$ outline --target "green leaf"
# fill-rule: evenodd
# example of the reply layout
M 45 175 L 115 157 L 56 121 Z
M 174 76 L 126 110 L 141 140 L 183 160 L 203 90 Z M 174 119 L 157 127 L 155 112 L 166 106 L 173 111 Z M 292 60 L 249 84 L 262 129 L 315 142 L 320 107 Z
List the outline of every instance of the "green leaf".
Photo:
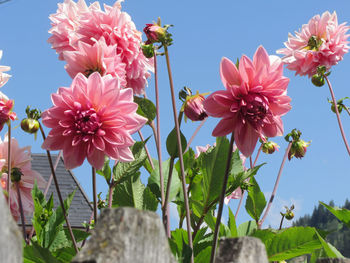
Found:
M 67 263 L 71 262 L 74 257 L 76 254 L 76 252 L 73 246 L 69 247 L 66 247 L 61 249 L 55 250 L 57 251 L 52 252 L 52 254 L 54 257 L 62 262 L 67 262 Z
M 169 134 L 166 140 L 166 146 L 168 154 L 173 158 L 177 158 L 179 155 L 177 139 L 177 135 L 175 127 Z M 182 154 L 185 150 L 187 145 L 187 141 L 186 138 L 180 130 L 181 145 L 182 149 Z
M 319 240 L 321 243 L 324 251 L 327 258 L 344 258 L 344 256 L 333 246 L 330 243 L 326 242 L 318 232 L 319 231 L 316 231 L 317 237 L 318 235 Z
M 207 213 L 204 219 L 205 222 L 214 233 L 215 230 L 216 222 L 217 218 L 212 215 L 211 213 Z M 226 225 L 221 222 L 220 225 L 219 233 L 219 237 L 225 237 L 230 236 L 230 230 Z
M 140 172 L 137 172 L 134 176 L 130 177 L 123 182 L 117 185 L 114 192 L 113 197 L 113 207 L 127 206 L 145 210 L 155 211 L 157 210 L 158 202 L 156 198 L 149 188 L 148 186 L 147 189 L 140 179 Z
M 108 184 L 109 184 L 111 177 L 111 169 L 109 164 L 110 160 L 107 156 L 105 156 L 105 160 L 103 168 L 101 170 L 97 170 L 96 173 L 104 177 L 107 183 Z
M 278 261 L 285 260 L 302 255 L 312 253 L 313 251 L 322 247 L 322 245 L 319 239 L 318 234 L 315 228 L 307 227 L 291 227 L 278 232 L 275 236 L 269 239 L 264 241 L 267 251 L 269 261 Z
M 350 210 L 343 208 L 336 207 L 332 207 L 322 202 L 318 202 L 325 207 L 336 217 L 342 222 L 348 226 L 346 227 L 350 227 Z
M 213 233 L 207 233 L 208 227 L 204 227 L 200 229 L 199 229 L 196 235 L 194 241 L 193 239 L 193 243 L 194 257 L 195 257 L 199 254 L 205 249 L 210 246 L 211 246 L 213 238 Z
M 265 197 L 258 184 L 254 177 L 253 176 L 250 180 L 250 182 L 254 185 L 250 187 L 249 186 L 248 195 L 245 207 L 248 214 L 257 222 L 258 222 L 263 211 L 266 205 L 266 201 Z
M 77 243 L 78 243 L 88 238 L 91 234 L 91 233 L 85 231 L 87 230 L 72 229 L 73 234 Z M 71 240 L 68 228 L 65 228 L 64 231 L 70 242 L 71 242 Z
M 194 258 L 194 262 L 197 263 L 209 263 L 211 254 L 212 247 L 210 246 L 208 247 L 203 250 Z
M 236 224 L 235 219 L 235 217 L 230 207 L 228 207 L 229 211 L 228 228 L 229 226 L 230 232 L 230 236 L 228 237 L 236 237 L 238 236 Z
M 148 180 L 148 186 L 152 191 L 155 196 L 160 199 L 161 198 L 160 189 L 160 181 L 159 168 L 158 161 L 154 161 L 155 166 Z M 169 198 L 169 202 L 173 201 L 180 191 L 181 187 L 181 182 L 179 178 L 177 170 L 173 167 L 170 189 Z M 168 183 L 169 171 L 170 167 L 171 159 L 169 159 L 163 162 L 162 163 L 162 172 L 164 180 L 164 195 L 167 188 Z
M 178 261 L 179 262 L 186 263 L 191 262 L 191 257 L 192 253 L 191 249 L 188 245 L 188 240 L 187 231 L 183 229 L 175 229 L 177 230 L 171 232 L 171 237 L 170 246 L 173 253 L 177 257 Z
M 34 242 L 33 241 L 31 246 L 25 246 L 23 250 L 23 262 L 26 263 L 49 263 L 47 262 L 54 263 L 62 263 L 62 261 L 57 260 L 51 253 L 48 248 L 44 248 Z
M 251 235 L 257 228 L 257 225 L 255 221 L 248 221 L 239 225 L 237 229 L 237 233 L 238 237 Z
M 134 102 L 138 104 L 139 107 L 138 108 L 137 113 L 142 116 L 148 119 L 148 124 L 154 120 L 156 116 L 156 108 L 152 101 L 148 99 L 135 96 L 134 97 Z
M 136 142 L 131 148 L 135 160 L 131 162 L 118 162 L 113 168 L 113 176 L 115 183 L 115 184 L 119 184 L 123 182 L 129 178 L 129 177 L 133 176 L 137 173 L 144 163 L 147 157 L 146 150 L 145 152 L 144 146 L 148 139 L 144 141 L 146 142 Z

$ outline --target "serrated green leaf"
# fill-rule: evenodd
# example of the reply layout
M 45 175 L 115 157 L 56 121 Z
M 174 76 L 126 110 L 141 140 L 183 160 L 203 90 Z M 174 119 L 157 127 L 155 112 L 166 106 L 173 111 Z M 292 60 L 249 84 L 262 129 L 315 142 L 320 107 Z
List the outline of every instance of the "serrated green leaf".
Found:
M 350 227 L 350 210 L 346 209 L 347 208 L 332 207 L 322 202 L 318 202 L 326 208 L 336 217 L 342 222 L 348 226 L 346 227 Z
M 257 182 L 253 176 L 250 180 L 250 182 L 254 185 L 250 187 L 249 186 L 248 195 L 245 207 L 248 214 L 257 222 L 258 222 L 263 211 L 266 205 L 266 200 L 264 195 L 260 189 L 260 188 Z
M 49 263 L 47 262 L 54 263 L 61 263 L 63 262 L 59 260 L 54 257 L 51 253 L 48 248 L 44 248 L 34 242 L 33 241 L 31 246 L 25 246 L 23 249 L 23 262 L 26 263 Z
M 147 155 L 144 146 L 147 140 L 145 142 L 136 142 L 131 148 L 135 160 L 131 162 L 118 162 L 113 168 L 113 176 L 115 184 L 119 184 L 123 182 L 129 178 L 130 177 L 136 174 L 142 166 L 147 158 Z
M 156 108 L 152 101 L 148 99 L 135 96 L 134 97 L 134 102 L 138 104 L 139 107 L 138 108 L 137 113 L 142 116 L 148 119 L 148 123 L 155 119 L 156 115 Z
M 177 140 L 177 135 L 175 127 L 169 134 L 166 140 L 166 145 L 167 151 L 170 156 L 170 157 L 175 158 L 179 157 L 178 145 Z M 180 130 L 180 134 L 181 142 L 182 154 L 185 150 L 187 145 L 187 141 L 186 138 Z
M 199 229 L 193 241 L 194 257 L 195 257 L 199 254 L 205 249 L 210 246 L 211 246 L 213 238 L 213 233 L 207 233 L 208 231 L 208 227 L 204 227 L 200 229 Z
M 230 232 L 230 236 L 228 236 L 233 238 L 238 236 L 236 224 L 235 219 L 235 217 L 230 207 L 228 207 L 229 211 L 228 228 L 229 226 Z
M 237 229 L 237 233 L 238 237 L 251 235 L 257 228 L 257 225 L 255 221 L 248 221 L 239 225 Z
M 332 245 L 324 240 L 320 234 L 316 230 L 317 237 L 318 235 L 319 240 L 321 243 L 324 251 L 327 258 L 344 258 L 344 256 Z
M 140 171 L 133 175 L 135 176 L 130 177 L 123 182 L 117 185 L 114 192 L 113 197 L 113 207 L 127 206 L 145 210 L 156 211 L 158 204 L 158 202 L 156 198 L 153 194 L 150 189 L 143 184 L 140 179 Z
M 155 161 L 154 164 L 155 166 L 148 180 L 148 186 L 158 199 L 162 198 L 161 197 L 160 190 L 160 181 L 159 168 L 158 161 Z M 173 167 L 170 189 L 169 198 L 169 202 L 173 201 L 178 194 L 181 188 L 181 182 L 179 178 L 177 170 Z M 171 159 L 168 159 L 162 163 L 162 170 L 164 181 L 164 193 L 165 193 L 168 183 L 169 172 Z
M 269 261 L 278 261 L 285 260 L 302 255 L 312 253 L 314 250 L 322 248 L 322 245 L 316 232 L 315 228 L 309 227 L 293 227 L 282 230 L 278 233 L 272 238 L 264 242 L 267 250 Z
M 57 251 L 52 252 L 52 254 L 54 257 L 62 262 L 68 263 L 72 261 L 72 260 L 76 254 L 76 252 L 73 246 L 69 246 L 71 247 L 66 247 L 61 249 L 55 250 Z

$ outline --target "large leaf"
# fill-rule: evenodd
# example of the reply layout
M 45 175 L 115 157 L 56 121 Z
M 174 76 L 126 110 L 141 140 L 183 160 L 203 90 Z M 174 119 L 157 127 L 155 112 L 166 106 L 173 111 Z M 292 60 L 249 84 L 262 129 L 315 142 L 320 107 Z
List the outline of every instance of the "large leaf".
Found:
M 148 119 L 148 125 L 156 116 L 156 108 L 152 101 L 148 99 L 135 96 L 134 97 L 134 102 L 138 104 L 139 107 L 138 108 L 137 113 L 142 116 Z
M 160 181 L 159 168 L 158 161 L 154 160 L 154 164 L 155 166 L 148 180 L 148 186 L 156 196 L 157 198 L 161 198 L 160 189 Z M 173 167 L 172 171 L 172 175 L 170 189 L 169 198 L 169 202 L 173 201 L 180 191 L 181 187 L 181 182 L 179 178 L 177 170 Z M 168 184 L 169 171 L 170 167 L 171 159 L 167 159 L 169 160 L 162 162 L 162 172 L 164 180 L 164 195 Z
M 134 176 L 127 178 L 123 183 L 117 184 L 113 196 L 113 207 L 127 206 L 145 210 L 155 211 L 157 210 L 158 202 L 156 198 L 149 188 L 142 183 L 140 179 L 140 172 L 137 172 Z
M 183 229 L 175 229 L 177 230 L 171 232 L 171 238 L 169 241 L 170 246 L 173 253 L 176 257 L 178 261 L 179 262 L 183 263 L 187 263 L 191 262 L 191 256 L 192 252 L 191 249 L 188 244 L 188 240 L 187 231 Z
M 229 211 L 229 213 L 228 226 L 230 230 L 230 236 L 228 236 L 233 238 L 238 236 L 236 224 L 235 217 L 230 207 L 228 207 Z
M 332 214 L 349 227 L 350 227 L 350 210 L 343 208 L 336 207 L 332 207 L 322 202 L 318 202 L 321 204 L 329 210 Z
M 322 247 L 318 234 L 315 228 L 309 227 L 293 227 L 278 231 L 275 235 L 270 233 L 268 238 L 262 239 L 266 247 L 268 255 L 269 261 L 280 261 L 285 260 L 302 255 L 312 253 L 313 251 Z
M 175 158 L 179 157 L 178 145 L 177 140 L 177 135 L 175 127 L 169 134 L 166 140 L 166 146 L 168 153 L 171 157 Z M 180 135 L 182 152 L 184 152 L 186 148 L 187 144 L 187 142 L 186 138 L 180 130 Z
M 200 229 L 199 229 L 193 241 L 193 247 L 194 255 L 195 257 L 201 253 L 202 251 L 211 246 L 213 238 L 213 233 L 208 233 L 208 227 L 204 227 Z
M 322 246 L 326 257 L 329 258 L 344 258 L 344 256 L 332 245 L 324 240 L 320 234 L 316 231 L 317 235 Z
M 194 258 L 194 262 L 197 263 L 209 263 L 211 254 L 212 247 L 210 246 L 208 247 L 203 250 Z
M 51 253 L 57 259 L 63 262 L 67 262 L 67 263 L 72 261 L 72 260 L 76 254 L 76 252 L 73 246 L 69 246 L 71 247 L 67 247 L 59 249 Z
M 144 146 L 147 141 L 147 140 L 144 142 L 137 142 L 132 146 L 131 150 L 134 156 L 134 161 L 130 162 L 118 162 L 113 168 L 113 178 L 116 184 L 122 183 L 123 182 L 140 171 L 138 170 L 141 168 L 145 161 L 147 157 L 146 150 L 145 152 Z
M 237 229 L 237 233 L 238 237 L 250 235 L 257 229 L 257 225 L 255 221 L 248 221 L 239 225 Z
M 31 246 L 25 246 L 23 250 L 23 262 L 26 263 L 49 263 L 47 262 L 54 263 L 62 263 L 62 261 L 58 260 L 53 256 L 48 248 L 44 248 L 34 242 L 33 241 Z
M 257 222 L 258 222 L 263 211 L 266 205 L 266 201 L 265 197 L 258 184 L 254 177 L 252 177 L 249 181 L 253 184 L 250 188 L 249 186 L 248 195 L 245 207 L 248 214 Z

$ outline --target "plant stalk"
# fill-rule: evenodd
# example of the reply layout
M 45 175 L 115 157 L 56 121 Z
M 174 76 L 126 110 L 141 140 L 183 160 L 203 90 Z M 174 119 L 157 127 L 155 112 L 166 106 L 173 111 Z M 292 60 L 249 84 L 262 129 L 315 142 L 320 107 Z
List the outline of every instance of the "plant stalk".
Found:
M 8 202 L 10 208 L 11 201 L 10 203 L 11 196 L 10 194 L 11 188 L 10 189 L 11 182 L 11 169 L 12 171 L 11 162 L 11 123 L 9 120 L 8 125 L 8 169 L 7 184 Z
M 74 248 L 77 254 L 79 252 L 75 238 L 73 234 L 71 226 L 68 219 L 66 211 L 61 193 L 59 187 L 58 181 L 56 176 L 55 171 L 52 160 L 51 155 L 49 150 L 46 150 L 50 167 L 51 171 L 51 173 L 53 176 L 54 181 L 56 189 L 56 190 L 59 200 L 63 214 L 69 231 L 70 236 L 72 240 Z M 44 141 L 46 138 L 46 137 L 42 126 L 40 122 L 39 125 L 39 127 Z
M 324 77 L 326 79 L 332 99 L 333 103 L 336 113 L 338 123 L 340 130 L 344 143 L 350 157 L 350 148 L 347 141 L 340 117 L 337 105 L 337 100 L 336 102 L 335 96 L 333 91 L 332 86 L 327 76 L 325 74 Z
M 198 126 L 188 142 L 187 147 L 186 145 L 185 153 L 187 152 L 193 140 L 201 128 L 204 124 L 206 122 L 207 118 L 206 118 L 202 120 L 199 126 Z
M 25 219 L 23 210 L 23 206 L 22 201 L 21 194 L 19 186 L 19 182 L 15 182 L 15 185 L 17 192 L 19 204 L 19 209 L 21 218 L 21 222 L 22 226 L 23 237 L 26 243 L 28 244 L 28 241 L 26 235 L 25 223 Z
M 228 180 L 231 163 L 232 156 L 233 152 L 234 137 L 234 133 L 232 131 L 230 142 L 226 166 L 222 188 L 220 196 L 218 213 L 217 215 L 215 228 L 213 240 L 212 245 L 211 256 L 210 263 L 214 263 L 215 259 L 215 256 L 217 245 L 221 220 L 223 209 L 224 200 L 226 192 L 226 188 Z
M 147 147 L 145 143 L 144 147 L 149 161 L 152 168 L 153 169 L 154 169 L 154 165 L 151 157 Z M 138 133 L 142 142 L 144 142 L 144 138 L 140 130 L 139 129 Z
M 276 180 L 268 205 L 262 218 L 259 222 L 258 225 L 259 229 L 260 229 L 267 216 L 269 212 L 273 201 L 277 191 L 278 186 L 281 176 L 284 166 L 286 160 L 288 156 L 288 154 L 292 145 L 292 142 L 289 142 L 288 146 L 286 150 L 285 154 L 280 167 L 278 175 L 276 179 Z
M 188 241 L 189 245 L 193 252 L 193 249 L 191 230 L 191 225 L 190 214 L 188 196 L 186 187 L 186 183 L 182 150 L 179 123 L 177 115 L 176 104 L 174 90 L 172 75 L 171 70 L 169 56 L 167 47 L 165 44 L 164 49 L 165 54 L 166 58 L 166 61 L 168 72 L 170 86 L 172 102 L 173 112 L 176 131 L 179 157 L 181 173 L 182 185 L 184 197 L 186 216 L 187 229 L 188 237 Z M 194 262 L 193 256 L 192 252 L 191 261 L 192 262 Z
M 94 217 L 94 224 L 98 223 L 97 222 L 97 199 L 96 182 L 96 170 L 92 165 L 92 178 L 93 194 L 93 201 Z

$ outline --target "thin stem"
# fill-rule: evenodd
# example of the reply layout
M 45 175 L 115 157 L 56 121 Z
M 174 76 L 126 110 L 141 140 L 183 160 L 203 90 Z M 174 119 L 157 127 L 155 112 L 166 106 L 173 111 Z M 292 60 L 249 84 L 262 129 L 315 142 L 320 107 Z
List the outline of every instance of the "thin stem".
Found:
M 180 165 L 181 173 L 182 185 L 184 197 L 186 216 L 187 229 L 188 237 L 188 241 L 189 245 L 193 252 L 192 236 L 191 233 L 191 224 L 190 215 L 189 204 L 186 186 L 186 182 L 184 168 L 183 156 L 180 134 L 179 122 L 178 120 L 176 106 L 174 90 L 173 82 L 170 64 L 169 56 L 167 47 L 165 44 L 164 49 L 165 54 L 166 58 L 166 61 L 168 72 L 170 86 L 172 102 L 173 112 L 176 131 L 179 156 Z M 193 253 L 192 252 L 191 261 L 192 262 L 194 261 L 193 257 Z
M 249 159 L 250 163 L 250 167 L 252 170 L 253 165 L 252 158 L 250 155 Z
M 53 176 L 53 174 L 51 174 L 47 183 L 43 194 L 45 198 L 47 194 L 52 182 Z M 54 171 L 56 171 L 58 164 L 62 154 L 62 151 L 59 151 L 59 153 L 56 159 L 54 166 Z M 30 233 L 29 236 L 28 240 L 29 239 L 30 241 L 33 235 L 35 230 L 33 225 Z
M 165 196 L 164 203 L 162 207 L 163 213 L 163 223 L 165 226 L 168 238 L 169 236 L 170 238 L 170 224 L 168 220 L 168 211 L 169 213 L 168 206 L 168 202 L 170 193 L 170 189 L 172 178 L 172 174 L 174 163 L 174 159 L 175 158 L 171 157 L 169 167 L 169 172 L 168 176 L 167 187 Z
M 9 207 L 11 203 L 10 200 L 11 194 L 10 196 L 11 187 L 10 189 L 11 181 L 11 168 L 12 170 L 11 163 L 11 123 L 9 120 L 8 125 L 8 169 L 7 184 L 8 201 Z
M 94 211 L 92 211 L 89 222 L 89 226 L 88 224 L 86 231 L 88 233 L 90 229 L 90 225 L 92 222 L 94 214 Z M 81 247 L 82 249 L 85 244 L 87 239 L 84 239 L 81 245 Z
M 349 108 L 345 106 L 344 108 L 347 112 L 350 117 L 350 112 Z
M 201 121 L 200 125 L 198 126 L 188 142 L 187 146 L 186 147 L 185 152 L 187 152 L 193 140 L 201 128 L 204 124 L 207 119 L 206 117 L 205 119 Z
M 94 224 L 98 223 L 97 222 L 97 200 L 96 183 L 96 171 L 94 167 L 92 167 L 92 178 L 93 194 L 93 201 L 94 217 Z
M 111 208 L 112 206 L 113 193 L 115 185 L 114 182 L 114 180 L 113 177 L 109 185 L 109 189 L 108 202 L 108 208 Z
M 23 237 L 26 243 L 28 244 L 28 241 L 26 237 L 25 220 L 24 216 L 23 207 L 22 201 L 21 194 L 19 186 L 19 182 L 15 182 L 15 184 L 17 192 L 19 204 L 19 209 L 21 218 L 21 222 L 22 226 Z
M 286 160 L 292 144 L 292 142 L 289 142 L 289 143 L 282 161 L 276 181 L 274 186 L 273 191 L 270 198 L 268 205 L 262 218 L 258 224 L 258 226 L 260 229 L 267 216 L 269 212 L 273 201 L 277 191 L 278 186 L 280 179 L 284 166 Z
M 74 248 L 77 254 L 79 252 L 75 238 L 73 234 L 71 226 L 68 219 L 66 211 L 61 193 L 59 187 L 58 181 L 56 176 L 55 171 L 52 160 L 51 156 L 50 151 L 47 150 L 46 152 L 47 152 L 48 159 L 51 171 L 51 173 L 53 176 L 54 181 L 56 189 L 56 190 L 59 200 L 63 214 L 69 231 L 70 236 L 72 240 Z M 40 122 L 39 125 L 39 127 L 44 141 L 46 138 L 46 137 L 42 126 Z
M 349 155 L 350 155 L 350 148 L 347 141 L 340 117 L 338 109 L 337 104 L 334 93 L 332 87 L 332 86 L 327 76 L 325 74 L 324 77 L 326 79 L 331 95 L 333 103 L 335 109 L 338 122 L 342 137 L 347 150 Z
M 259 148 L 255 159 L 252 167 L 253 169 L 255 166 L 257 161 L 262 149 L 263 145 L 262 143 Z
M 283 215 L 281 219 L 280 226 L 279 225 L 279 230 L 283 229 L 282 228 L 283 222 L 285 216 Z
M 215 259 L 215 256 L 217 245 L 221 220 L 223 209 L 224 200 L 226 192 L 226 188 L 228 180 L 231 163 L 233 149 L 234 137 L 234 133 L 232 132 L 231 136 L 226 165 L 226 168 L 224 176 L 223 183 L 220 196 L 219 207 L 217 216 L 213 240 L 212 244 L 211 257 L 210 262 L 213 263 Z
M 144 147 L 149 161 L 152 168 L 153 169 L 154 169 L 154 165 L 152 159 L 150 155 L 147 147 L 145 143 Z M 144 138 L 140 130 L 139 129 L 138 133 L 142 141 L 144 142 Z
M 235 216 L 235 220 L 237 220 L 237 217 L 240 210 L 240 208 L 242 204 L 244 198 L 245 192 L 246 191 L 242 190 L 242 194 L 237 208 Z

